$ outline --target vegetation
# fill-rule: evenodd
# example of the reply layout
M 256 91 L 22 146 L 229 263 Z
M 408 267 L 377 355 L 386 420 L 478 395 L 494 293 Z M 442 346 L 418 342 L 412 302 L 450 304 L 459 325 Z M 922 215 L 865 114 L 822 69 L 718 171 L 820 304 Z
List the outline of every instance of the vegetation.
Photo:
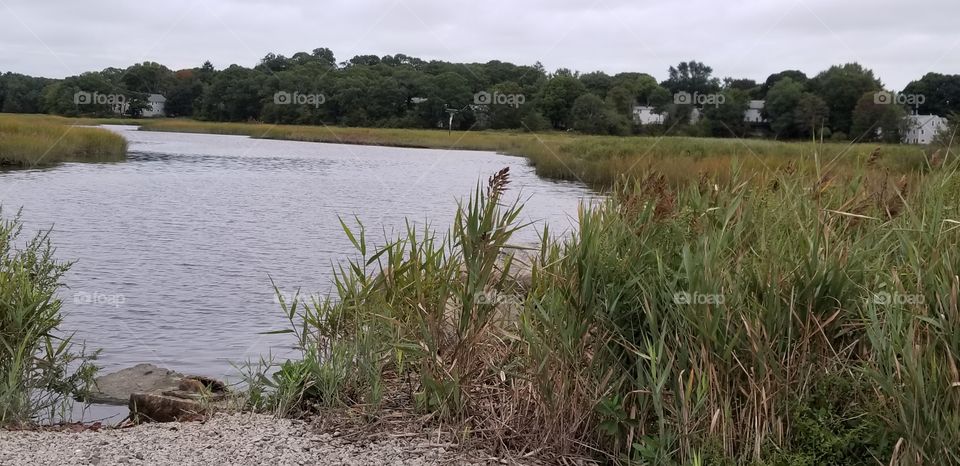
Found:
M 336 268 L 334 295 L 282 303 L 302 352 L 302 359 L 284 363 L 275 374 L 251 379 L 252 405 L 292 415 L 329 407 L 358 406 L 373 423 L 386 411 L 405 410 L 457 427 L 463 438 L 479 439 L 519 453 L 591 457 L 632 464 L 957 464 L 960 439 L 960 310 L 957 305 L 960 232 L 955 206 L 960 184 L 955 160 L 930 166 L 914 179 L 869 172 L 809 175 L 779 169 L 764 187 L 749 182 L 749 175 L 736 169 L 729 179 L 702 179 L 673 189 L 659 173 L 619 184 L 606 201 L 580 209 L 578 232 L 555 239 L 544 229 L 542 245 L 534 252 L 510 247 L 521 205 L 501 205 L 508 178 L 502 171 L 463 203 L 448 234 L 412 229 L 381 248 L 370 248 L 363 226 L 343 229 L 357 249 L 357 258 Z
M 801 71 L 788 70 L 772 74 L 761 84 L 751 79 L 714 77 L 711 66 L 691 60 L 668 68 L 668 78 L 659 82 L 649 73 L 629 72 L 612 75 L 601 72 L 581 73 L 562 68 L 549 73 L 541 64 L 519 65 L 497 61 L 482 63 L 457 63 L 424 60 L 401 54 L 381 56 L 360 55 L 338 63 L 330 49 L 318 48 L 310 52 L 297 52 L 290 57 L 270 52 L 253 67 L 234 65 L 218 70 L 209 61 L 198 67 L 175 71 L 155 62 L 138 63 L 123 69 L 111 68 L 56 80 L 7 73 L 0 76 L 0 111 L 24 113 L 42 112 L 70 116 L 111 116 L 116 112 L 109 99 L 123 95 L 129 116 L 138 116 L 147 105 L 147 96 L 153 92 L 166 96 L 166 115 L 216 121 L 425 129 L 448 125 L 448 109 L 457 111 L 452 121 L 454 129 L 573 130 L 593 134 L 661 134 L 722 137 L 765 136 L 780 139 L 800 139 L 823 133 L 841 140 L 896 141 L 900 125 L 879 125 L 886 120 L 858 104 L 865 95 L 874 96 L 885 88 L 874 72 L 856 63 L 833 66 L 810 77 Z M 925 97 L 912 109 L 942 115 L 960 112 L 960 76 L 929 73 L 907 86 L 903 92 Z M 770 123 L 744 122 L 743 113 L 751 99 L 779 102 L 766 113 Z M 633 106 L 647 105 L 669 115 L 665 124 L 640 125 L 633 121 Z M 676 100 L 682 92 L 695 98 L 722 96 L 722 106 Z M 905 109 L 910 103 L 893 99 L 883 109 Z M 79 104 L 77 93 L 96 95 L 104 98 Z M 690 123 L 695 106 L 702 112 L 700 122 Z M 485 92 L 490 101 L 478 97 Z
M 125 159 L 127 144 L 123 137 L 104 129 L 74 127 L 74 123 L 82 123 L 65 118 L 36 115 L 18 115 L 0 114 L 0 167 L 29 167 L 46 166 L 68 161 L 85 162 L 118 161 Z
M 184 119 L 143 121 L 142 130 L 248 135 L 260 138 L 321 142 L 457 149 L 487 150 L 527 157 L 541 176 L 557 179 L 581 181 L 596 187 L 611 187 L 620 176 L 636 177 L 655 169 L 674 184 L 709 175 L 729 176 L 735 162 L 751 173 L 763 174 L 772 169 L 788 167 L 808 174 L 814 171 L 817 156 L 823 160 L 825 169 L 835 173 L 863 168 L 905 174 L 923 170 L 927 163 L 926 150 L 917 146 L 868 144 L 783 142 L 751 139 L 744 140 L 673 137 L 669 138 L 588 136 L 554 132 L 534 133 L 499 131 L 474 131 L 449 133 L 436 130 L 417 130 L 198 122 Z
M 60 280 L 71 265 L 56 262 L 53 258 L 53 250 L 46 234 L 40 233 L 23 245 L 17 244 L 22 228 L 18 215 L 12 219 L 0 219 L 0 427 L 30 423 L 42 416 L 51 417 L 68 409 L 73 399 L 84 396 L 96 370 L 91 357 L 73 345 L 71 336 L 61 334 L 58 329 L 62 321 L 61 302 L 54 294 L 61 286 Z

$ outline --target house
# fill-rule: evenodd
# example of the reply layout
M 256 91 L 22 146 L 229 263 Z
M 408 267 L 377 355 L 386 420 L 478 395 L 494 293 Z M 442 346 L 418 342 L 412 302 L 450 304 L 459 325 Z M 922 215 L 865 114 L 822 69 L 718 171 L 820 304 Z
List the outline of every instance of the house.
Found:
M 656 112 L 653 106 L 633 106 L 633 118 L 635 123 L 640 125 L 655 124 L 664 124 L 666 114 Z
M 165 106 L 166 98 L 159 94 L 150 94 L 147 99 L 147 105 L 142 111 L 141 117 L 161 117 L 165 116 Z M 130 103 L 125 99 L 119 102 L 118 102 L 113 105 L 113 111 L 120 115 L 127 115 L 130 109 Z
M 947 119 L 936 115 L 920 115 L 915 114 L 907 116 L 907 128 L 902 139 L 902 143 L 927 145 L 931 143 L 938 132 L 939 132 L 948 125 Z
M 653 106 L 633 106 L 633 116 L 634 122 L 640 125 L 655 124 L 662 124 L 666 121 L 667 113 L 657 113 Z M 765 104 L 765 100 L 751 100 L 748 105 L 747 109 L 744 113 L 744 121 L 753 124 L 764 124 L 768 122 L 763 115 Z M 691 109 L 689 124 L 695 124 L 700 121 L 703 115 L 703 111 L 698 106 Z
M 148 106 L 143 110 L 142 115 L 144 117 L 161 117 L 165 115 L 165 106 L 166 98 L 159 94 L 150 94 L 148 97 Z
M 748 107 L 744 114 L 744 121 L 753 124 L 759 124 L 767 122 L 763 115 L 763 111 L 765 106 L 765 100 L 752 100 L 748 103 Z

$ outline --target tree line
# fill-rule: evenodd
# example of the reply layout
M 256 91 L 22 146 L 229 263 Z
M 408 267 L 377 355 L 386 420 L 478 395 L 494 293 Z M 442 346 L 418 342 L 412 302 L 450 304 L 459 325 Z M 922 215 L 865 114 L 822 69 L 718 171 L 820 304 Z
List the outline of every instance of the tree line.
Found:
M 254 121 L 279 124 L 336 125 L 371 127 L 427 128 L 445 125 L 451 112 L 453 129 L 573 130 L 593 134 L 673 134 L 737 138 L 756 133 L 781 139 L 821 137 L 899 142 L 905 114 L 912 112 L 951 115 L 960 112 L 960 75 L 928 73 L 898 93 L 887 93 L 873 71 L 855 63 L 833 66 L 811 77 L 795 69 L 771 74 L 763 83 L 741 78 L 716 78 L 711 67 L 693 60 L 669 68 L 667 80 L 659 81 L 648 73 L 628 72 L 612 75 L 599 71 L 580 74 L 565 68 L 548 73 L 539 62 L 531 66 L 495 61 L 484 63 L 454 63 L 436 60 L 428 61 L 405 55 L 360 55 L 339 63 L 330 49 L 320 48 L 288 57 L 270 52 L 252 68 L 236 65 L 217 70 L 209 61 L 198 67 L 174 71 L 156 62 L 137 63 L 125 69 L 111 68 L 56 80 L 7 72 L 0 76 L 0 113 L 45 113 L 69 116 L 114 116 L 114 106 L 100 102 L 77 102 L 77 92 L 126 96 L 125 113 L 137 117 L 147 105 L 146 97 L 153 93 L 165 95 L 167 116 L 213 121 Z M 667 117 L 662 124 L 640 125 L 633 121 L 633 106 L 646 104 Z M 743 121 L 750 100 L 765 100 L 764 125 Z M 300 105 L 277 97 L 285 94 L 322 95 L 322 104 Z M 696 102 L 678 102 L 677 93 L 714 97 L 713 104 L 697 107 Z M 700 113 L 700 119 L 690 119 L 694 110 Z M 909 95 L 921 95 L 922 99 L 909 100 Z

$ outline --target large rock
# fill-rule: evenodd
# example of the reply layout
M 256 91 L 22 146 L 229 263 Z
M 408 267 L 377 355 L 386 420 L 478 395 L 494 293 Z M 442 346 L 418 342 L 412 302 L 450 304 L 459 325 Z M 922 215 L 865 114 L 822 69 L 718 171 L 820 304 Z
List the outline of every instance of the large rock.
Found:
M 128 405 L 132 419 L 137 422 L 162 422 L 194 420 L 205 416 L 216 410 L 226 407 L 229 393 L 225 384 L 217 380 L 200 376 L 185 376 L 174 371 L 148 364 L 140 364 L 135 366 L 97 378 L 91 400 L 96 403 Z
M 138 365 L 96 378 L 94 390 L 90 395 L 91 401 L 96 403 L 124 405 L 128 403 L 132 393 L 161 393 L 165 391 L 178 389 L 180 380 L 184 377 L 182 374 L 150 364 L 138 364 Z
M 199 420 L 228 405 L 228 392 L 225 384 L 216 380 L 198 376 L 189 376 L 181 379 L 176 390 L 167 390 L 160 393 L 135 393 L 130 395 L 129 406 L 131 417 L 134 422 L 167 422 Z

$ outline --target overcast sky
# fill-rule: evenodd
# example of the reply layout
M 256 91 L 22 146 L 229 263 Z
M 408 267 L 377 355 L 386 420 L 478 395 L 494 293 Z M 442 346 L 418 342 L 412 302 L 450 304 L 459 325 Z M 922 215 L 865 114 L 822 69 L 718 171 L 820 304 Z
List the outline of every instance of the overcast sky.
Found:
M 610 73 L 639 70 L 665 80 L 668 66 L 691 58 L 712 66 L 717 77 L 745 77 L 761 81 L 773 72 L 795 68 L 812 75 L 834 64 L 856 61 L 874 70 L 887 87 L 896 90 L 929 71 L 960 75 L 960 0 L 551 0 L 166 0 L 162 2 L 81 0 L 0 0 L 0 70 L 51 77 L 62 77 L 110 67 L 125 67 L 140 61 L 157 61 L 173 69 L 194 67 L 209 59 L 219 70 L 234 63 L 252 67 L 268 51 L 287 55 L 320 47 L 332 48 L 339 62 L 358 54 L 405 54 L 422 58 L 462 62 L 484 62 L 495 59 L 527 65 L 540 60 L 549 71 L 564 67 L 584 72 L 600 70 Z

